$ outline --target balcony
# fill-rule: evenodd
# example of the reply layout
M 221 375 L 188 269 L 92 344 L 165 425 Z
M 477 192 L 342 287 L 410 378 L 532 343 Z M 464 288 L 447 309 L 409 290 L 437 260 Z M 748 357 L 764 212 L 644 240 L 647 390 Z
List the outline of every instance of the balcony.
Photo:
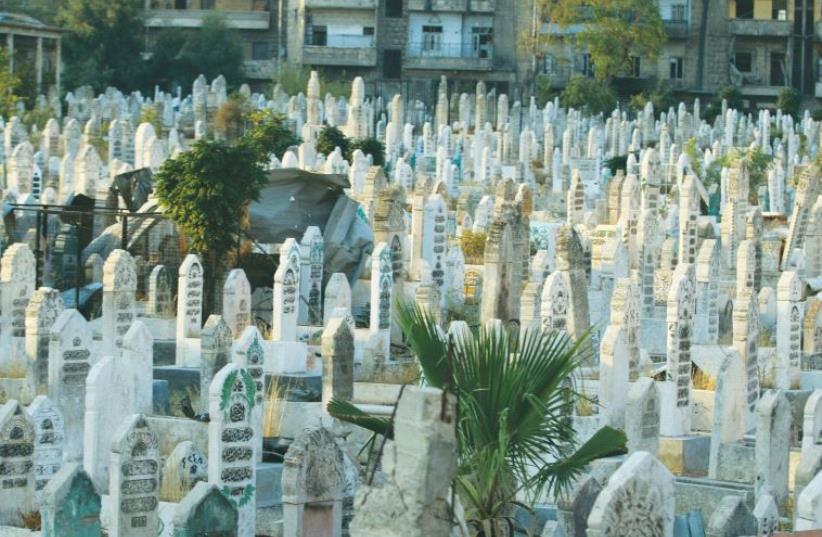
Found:
M 404 64 L 405 69 L 444 70 L 491 71 L 493 67 L 493 48 L 488 45 L 477 51 L 471 44 L 443 44 L 433 50 L 424 48 L 422 43 L 412 43 L 408 47 Z
M 377 55 L 373 36 L 334 34 L 329 34 L 324 43 L 319 43 L 307 36 L 303 49 L 303 63 L 318 66 L 339 66 L 372 67 L 376 66 Z
M 367 9 L 371 10 L 376 9 L 378 4 L 377 0 L 304 0 L 305 7 L 311 9 Z
M 178 9 L 151 9 L 144 12 L 146 27 L 155 28 L 200 28 L 206 15 L 215 13 L 215 10 L 200 10 L 192 9 L 188 10 Z M 219 10 L 219 14 L 223 16 L 230 27 L 240 30 L 268 30 L 270 26 L 270 13 L 266 11 L 241 11 Z
M 793 22 L 788 20 L 758 19 L 731 19 L 729 22 L 729 31 L 732 35 L 743 36 L 785 37 L 791 36 Z
M 663 20 L 663 23 L 666 33 L 670 38 L 677 39 L 687 38 L 689 34 L 689 22 L 686 20 Z
M 469 3 L 474 4 L 468 0 L 408 0 L 407 11 L 436 11 L 459 12 L 467 11 Z

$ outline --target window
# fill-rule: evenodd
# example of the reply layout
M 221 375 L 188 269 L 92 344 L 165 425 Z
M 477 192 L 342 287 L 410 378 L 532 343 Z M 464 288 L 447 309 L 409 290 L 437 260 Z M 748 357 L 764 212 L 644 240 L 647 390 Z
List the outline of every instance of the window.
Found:
M 268 41 L 256 41 L 252 43 L 252 60 L 269 60 L 272 58 L 271 47 L 271 43 Z
M 590 54 L 587 53 L 582 55 L 582 74 L 589 77 L 592 77 L 594 73 L 594 66 Z
M 735 13 L 735 17 L 738 19 L 753 19 L 754 13 L 754 0 L 736 0 L 735 5 L 736 12 Z
M 671 20 L 673 21 L 682 22 L 686 21 L 685 5 L 681 4 L 675 4 L 671 6 Z
M 631 56 L 630 59 L 629 73 L 629 77 L 635 78 L 639 78 L 641 74 L 641 61 L 640 57 L 635 56 Z
M 385 16 L 391 18 L 402 18 L 402 0 L 386 0 L 385 7 Z
M 555 74 L 556 62 L 555 57 L 551 55 L 546 55 L 543 59 L 543 72 L 546 74 Z
M 683 78 L 683 57 L 671 57 L 669 60 L 669 78 L 672 79 L 679 80 Z
M 490 27 L 472 27 L 472 57 L 487 59 L 492 57 L 493 47 L 493 29 Z
M 733 64 L 736 68 L 738 70 L 743 73 L 750 73 L 752 70 L 752 53 L 748 52 L 736 52 L 733 57 Z
M 206 10 L 211 10 L 215 9 L 215 0 L 201 0 L 201 9 Z
M 366 36 L 374 36 L 375 32 L 375 31 L 374 27 L 363 27 L 363 35 Z
M 787 20 L 787 0 L 772 0 L 772 11 L 771 18 L 774 20 Z
M 770 85 L 775 86 L 784 86 L 786 81 L 785 72 L 785 53 L 772 52 L 770 56 Z
M 327 26 L 311 26 L 309 29 L 308 41 L 307 45 L 320 46 L 327 46 Z
M 174 3 L 174 9 L 179 10 L 184 10 L 189 8 L 188 1 L 186 0 L 175 0 Z
M 398 49 L 389 49 L 383 51 L 383 76 L 387 79 L 397 79 L 401 78 L 402 66 L 402 51 Z
M 423 41 L 422 46 L 423 51 L 437 51 L 441 50 L 442 44 L 442 40 L 443 26 L 438 26 L 424 25 L 422 28 Z

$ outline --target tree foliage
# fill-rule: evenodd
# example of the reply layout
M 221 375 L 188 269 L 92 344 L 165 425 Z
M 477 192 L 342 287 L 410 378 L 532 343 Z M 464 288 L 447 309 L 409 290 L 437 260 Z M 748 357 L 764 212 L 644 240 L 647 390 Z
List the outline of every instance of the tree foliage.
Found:
M 320 132 L 317 139 L 316 148 L 318 152 L 327 155 L 333 152 L 336 147 L 339 147 L 344 157 L 349 156 L 351 142 L 339 128 L 327 124 Z
M 353 152 L 358 149 L 366 155 L 371 155 L 373 165 L 377 166 L 381 166 L 384 164 L 385 150 L 384 144 L 375 138 L 364 138 L 355 140 L 349 145 L 349 152 L 346 156 L 350 162 L 353 158 Z
M 140 0 L 66 0 L 61 4 L 57 21 L 67 32 L 63 39 L 63 58 L 66 65 L 65 82 L 67 87 L 91 86 L 100 93 L 108 86 L 123 88 L 138 87 L 142 73 L 142 21 L 139 15 L 144 3 Z
M 591 78 L 575 75 L 571 79 L 566 87 L 560 95 L 560 101 L 563 107 L 584 110 L 591 114 L 608 114 L 616 107 L 617 99 L 615 92 L 603 82 Z
M 633 57 L 639 57 L 654 61 L 666 40 L 665 30 L 659 12 L 658 3 L 654 0 L 537 0 L 542 19 L 566 28 L 572 25 L 581 25 L 583 30 L 574 37 L 580 46 L 588 50 L 595 67 L 594 74 L 600 80 L 609 81 L 614 77 L 628 72 Z
M 802 97 L 797 89 L 790 87 L 786 87 L 781 90 L 778 96 L 776 105 L 778 109 L 782 110 L 784 113 L 789 114 L 795 117 L 798 117 L 800 112 Z
M 249 203 L 258 199 L 260 191 L 268 178 L 258 163 L 258 156 L 251 147 L 243 144 L 231 144 L 221 141 L 204 139 L 196 142 L 192 149 L 166 161 L 154 178 L 155 192 L 165 211 L 181 229 L 186 237 L 192 250 L 202 254 L 213 264 L 223 259 L 227 252 L 236 247 L 239 235 L 243 230 L 244 221 L 240 216 Z
M 20 99 L 18 92 L 21 82 L 18 76 L 9 71 L 8 56 L 5 48 L 0 47 L 0 115 L 6 118 L 17 115 Z
M 300 144 L 301 140 L 287 128 L 284 122 L 284 117 L 271 110 L 256 110 L 246 115 L 246 125 L 247 129 L 242 141 L 257 154 L 260 162 L 268 163 L 270 154 L 275 154 L 280 160 L 289 148 Z

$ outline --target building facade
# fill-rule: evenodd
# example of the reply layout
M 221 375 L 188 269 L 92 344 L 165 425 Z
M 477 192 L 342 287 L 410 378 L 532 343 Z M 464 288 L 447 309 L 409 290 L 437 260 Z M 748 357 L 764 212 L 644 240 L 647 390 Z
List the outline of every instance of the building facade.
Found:
M 335 79 L 349 79 L 353 76 L 363 76 L 368 92 L 388 96 L 398 92 L 425 100 L 436 97 L 436 89 L 443 74 L 456 91 L 472 89 L 479 80 L 502 91 L 516 91 L 518 79 L 518 22 L 528 24 L 532 21 L 530 10 L 525 7 L 531 1 L 501 0 L 290 0 L 287 25 L 290 29 L 288 36 L 287 60 L 295 64 L 307 65 L 320 70 L 323 76 Z
M 244 71 L 249 81 L 270 81 L 280 50 L 284 49 L 280 29 L 284 14 L 284 0 L 145 0 L 144 13 L 144 23 L 148 43 L 161 31 L 168 28 L 192 29 L 201 27 L 204 19 L 208 14 L 218 12 L 224 17 L 228 25 L 239 32 L 243 46 L 244 60 Z
M 636 58 L 630 73 L 625 73 L 624 79 L 635 79 L 635 87 L 652 88 L 661 80 L 677 93 L 691 96 L 712 95 L 727 84 L 737 87 L 748 105 L 771 105 L 784 87 L 794 87 L 806 97 L 822 97 L 822 64 L 820 57 L 822 42 L 822 3 L 802 0 L 660 0 L 659 7 L 668 39 L 657 59 Z M 543 23 L 540 31 L 553 37 L 551 44 L 543 48 L 536 75 L 546 75 L 554 88 L 563 88 L 573 74 L 592 76 L 594 67 L 587 52 L 555 37 L 574 34 L 579 28 L 557 28 Z

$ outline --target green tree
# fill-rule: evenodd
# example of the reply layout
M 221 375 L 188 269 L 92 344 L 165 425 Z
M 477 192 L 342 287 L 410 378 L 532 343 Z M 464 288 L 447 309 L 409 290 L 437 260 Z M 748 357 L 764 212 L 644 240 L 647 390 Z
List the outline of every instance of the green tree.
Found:
M 572 107 L 579 110 L 585 110 L 591 114 L 597 114 L 602 113 L 607 115 L 614 109 L 617 103 L 617 98 L 615 93 L 611 88 L 601 81 L 579 75 L 575 75 L 571 79 L 566 87 L 560 95 L 560 100 L 563 107 Z
M 154 178 L 155 192 L 165 212 L 177 225 L 187 240 L 191 250 L 199 254 L 206 270 L 206 308 L 208 312 L 214 296 L 214 284 L 218 275 L 225 267 L 230 253 L 237 250 L 248 222 L 243 216 L 250 203 L 258 199 L 260 191 L 267 181 L 267 175 L 258 163 L 258 156 L 251 147 L 244 144 L 231 144 L 220 141 L 204 139 L 196 142 L 190 150 L 166 161 Z
M 180 73 L 180 52 L 186 41 L 187 33 L 176 29 L 167 28 L 160 31 L 156 37 L 151 48 L 151 56 L 146 64 L 144 82 L 141 88 L 147 91 L 151 89 L 156 85 L 171 90 L 178 86 L 183 86 L 183 82 L 187 81 L 188 73 Z
M 301 139 L 291 132 L 285 124 L 283 116 L 270 110 L 256 110 L 246 115 L 247 130 L 242 141 L 257 154 L 260 162 L 267 163 L 269 159 L 269 155 L 273 153 L 280 159 L 290 147 L 300 144 Z
M 344 157 L 347 157 L 350 153 L 351 142 L 339 128 L 327 124 L 320 132 L 317 139 L 316 148 L 318 152 L 327 155 L 333 152 L 336 147 L 339 147 Z
M 466 508 L 466 518 L 486 537 L 509 535 L 503 529 L 510 525 L 512 508 L 523 495 L 533 500 L 544 490 L 559 492 L 565 490 L 590 462 L 599 458 L 625 452 L 626 440 L 624 433 L 605 426 L 577 450 L 575 429 L 569 415 L 579 397 L 573 389 L 573 375 L 587 358 L 585 338 L 573 344 L 566 335 L 541 329 L 481 330 L 450 339 L 439 328 L 431 314 L 415 305 L 400 303 L 397 309 L 397 321 L 420 364 L 423 378 L 428 385 L 453 393 L 458 401 L 457 428 L 459 467 L 455 485 Z M 393 436 L 393 423 L 390 419 L 367 416 L 350 403 L 332 399 L 327 408 L 332 415 L 388 437 Z
M 347 157 L 349 161 L 352 159 L 353 152 L 358 149 L 363 152 L 366 156 L 370 154 L 373 158 L 373 165 L 378 166 L 382 166 L 384 163 L 384 157 L 385 149 L 384 144 L 375 138 L 365 138 L 353 141 L 350 145 Z
M 579 45 L 589 52 L 594 65 L 594 74 L 598 79 L 609 82 L 613 78 L 629 71 L 634 57 L 640 57 L 652 61 L 656 59 L 667 38 L 659 12 L 659 8 L 656 0 L 538 0 L 538 5 L 543 20 L 565 27 L 572 25 L 582 25 L 582 30 L 575 37 Z
M 778 109 L 781 109 L 784 113 L 789 114 L 795 117 L 798 117 L 800 112 L 802 97 L 797 89 L 790 87 L 786 87 L 781 90 L 778 96 L 776 105 Z
M 96 91 L 103 91 L 108 85 L 125 89 L 138 87 L 143 71 L 141 56 L 142 49 L 142 23 L 140 12 L 143 6 L 142 0 L 66 0 L 61 4 L 57 21 L 67 32 L 63 40 L 63 59 L 66 65 L 64 72 L 66 87 L 72 88 L 90 84 Z
M 202 74 L 209 80 L 221 75 L 225 77 L 230 86 L 238 84 L 243 80 L 243 53 L 242 44 L 238 32 L 229 27 L 224 16 L 216 12 L 207 14 L 204 18 L 201 28 L 188 33 L 186 40 L 179 53 L 179 67 L 184 77 L 182 81 L 183 87 L 189 87 L 197 76 Z
M 8 118 L 18 114 L 18 104 L 21 100 L 18 94 L 21 82 L 18 76 L 9 71 L 8 56 L 5 48 L 0 47 L 0 113 L 3 117 Z

